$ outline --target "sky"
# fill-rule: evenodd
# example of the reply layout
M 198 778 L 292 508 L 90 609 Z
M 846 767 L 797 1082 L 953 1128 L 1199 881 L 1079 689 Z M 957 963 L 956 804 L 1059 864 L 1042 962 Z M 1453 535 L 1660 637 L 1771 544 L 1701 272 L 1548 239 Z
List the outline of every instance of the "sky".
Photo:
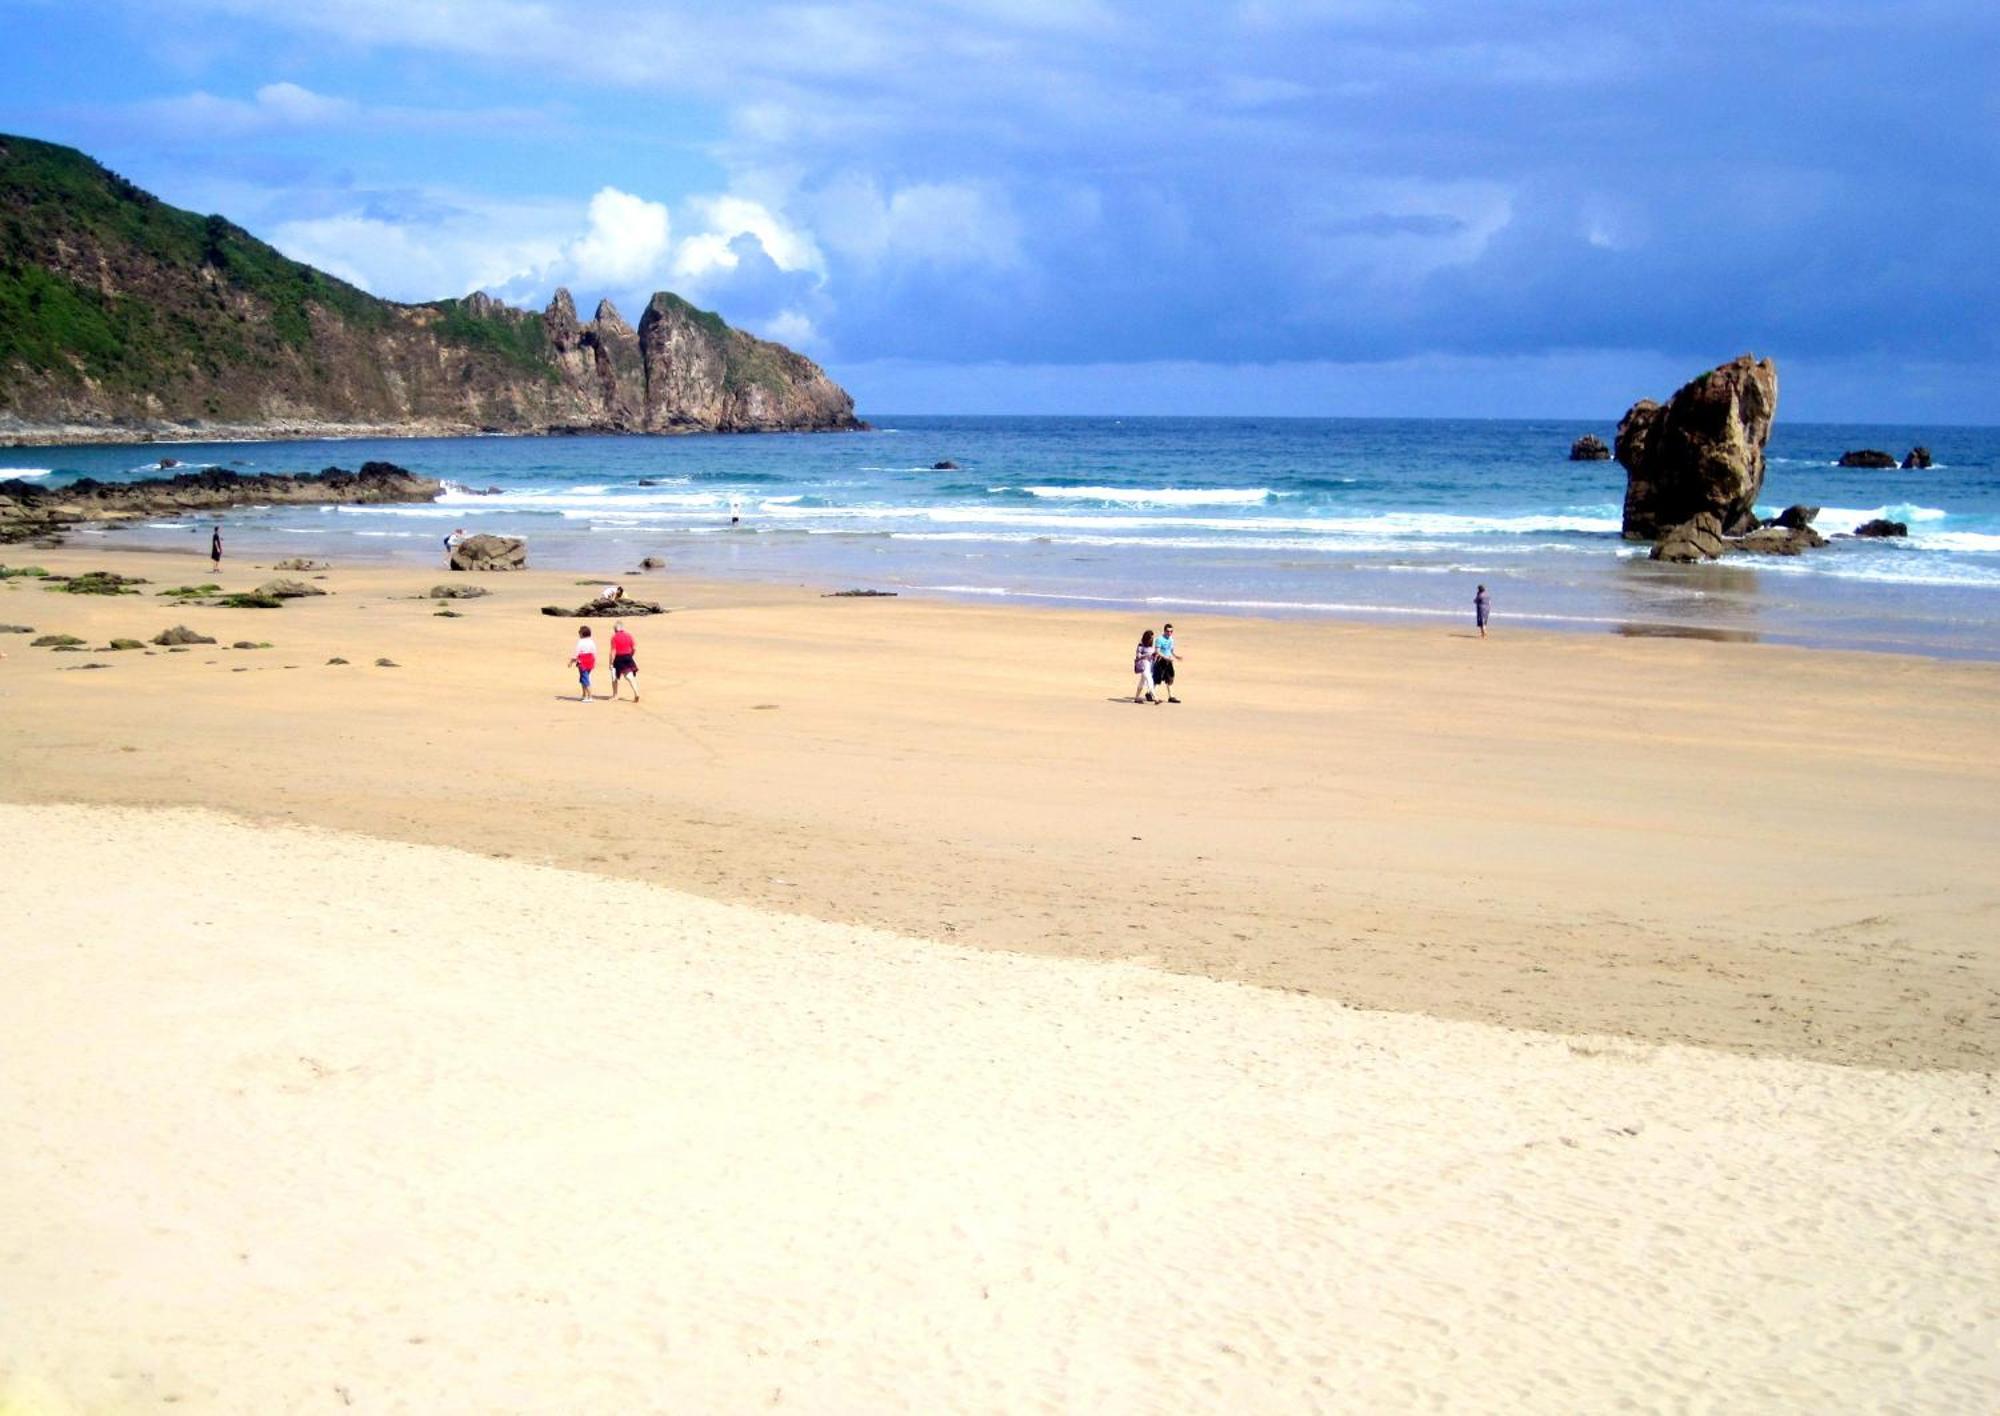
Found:
M 1610 417 L 1744 351 L 1779 360 L 1782 419 L 2000 424 L 2000 6 L 1927 0 L 1681 1 L 1427 0 L 932 0 L 931 4 L 454 0 L 0 0 L 10 79 L 0 95 L 0 129 L 75 145 L 175 205 L 222 213 L 290 254 L 398 301 L 487 292 L 533 308 L 567 285 L 585 317 L 605 297 L 635 322 L 651 290 L 669 289 L 819 360 L 866 412 Z

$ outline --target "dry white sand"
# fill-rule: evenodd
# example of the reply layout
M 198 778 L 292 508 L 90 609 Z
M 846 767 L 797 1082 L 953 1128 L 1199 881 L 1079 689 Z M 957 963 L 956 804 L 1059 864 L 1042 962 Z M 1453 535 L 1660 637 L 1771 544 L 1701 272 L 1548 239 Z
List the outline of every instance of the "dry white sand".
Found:
M 0 892 L 0 1409 L 298 1411 L 1487 1409 L 1987 1410 L 2000 1401 L 2000 1171 L 1989 1074 L 1882 1072 L 1349 1010 L 1332 1001 L 1110 963 L 969 950 L 704 900 L 652 886 L 335 833 L 251 828 L 205 812 L 0 805 L 16 861 Z

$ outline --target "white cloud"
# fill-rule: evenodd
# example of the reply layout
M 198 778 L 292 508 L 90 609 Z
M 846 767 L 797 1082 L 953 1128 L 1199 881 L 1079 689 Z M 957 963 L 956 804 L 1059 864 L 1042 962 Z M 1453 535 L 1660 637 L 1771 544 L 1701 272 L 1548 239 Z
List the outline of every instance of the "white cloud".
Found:
M 647 280 L 663 266 L 670 246 L 671 221 L 667 207 L 607 186 L 593 196 L 588 208 L 589 230 L 567 248 L 565 254 L 576 284 L 626 290 Z

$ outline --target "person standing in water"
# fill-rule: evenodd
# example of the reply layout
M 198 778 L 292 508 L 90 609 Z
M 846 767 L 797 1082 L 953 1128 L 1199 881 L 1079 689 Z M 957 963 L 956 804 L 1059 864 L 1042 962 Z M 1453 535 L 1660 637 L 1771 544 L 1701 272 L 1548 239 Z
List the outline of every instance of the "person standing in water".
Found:
M 592 697 L 591 690 L 591 678 L 596 660 L 595 646 L 590 627 L 585 625 L 579 628 L 577 641 L 569 664 L 577 670 L 580 687 L 579 701 L 590 701 Z
M 223 552 L 223 539 L 219 522 L 212 531 L 211 544 L 211 560 L 213 569 L 218 570 Z
M 614 674 L 612 701 L 618 700 L 620 685 L 628 679 L 633 689 L 633 702 L 638 703 L 640 699 L 637 684 L 638 667 L 636 663 L 634 637 L 621 622 L 615 622 L 611 641 L 612 663 Z
M 1490 598 L 1486 587 L 1482 584 L 1477 586 L 1473 602 L 1477 629 L 1480 638 L 1486 638 L 1490 609 Z

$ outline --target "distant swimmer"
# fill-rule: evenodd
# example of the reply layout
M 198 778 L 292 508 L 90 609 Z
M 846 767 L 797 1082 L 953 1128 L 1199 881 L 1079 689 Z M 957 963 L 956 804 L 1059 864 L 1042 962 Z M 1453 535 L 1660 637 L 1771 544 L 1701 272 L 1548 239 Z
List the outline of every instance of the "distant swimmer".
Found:
M 1180 703 L 1173 691 L 1178 661 L 1180 657 L 1174 637 L 1174 626 L 1167 622 L 1155 642 L 1154 682 L 1166 690 L 1166 703 Z
M 636 646 L 634 637 L 625 627 L 622 621 L 614 623 L 611 645 L 613 659 L 614 681 L 612 698 L 615 702 L 619 696 L 620 685 L 628 680 L 633 690 L 632 701 L 636 703 L 640 701 L 637 683 L 638 667 L 636 663 Z
M 728 500 L 728 507 L 730 515 L 730 522 L 733 527 L 741 523 L 741 498 L 733 493 Z
M 219 570 L 223 552 L 223 538 L 219 522 L 213 529 L 211 540 L 211 559 L 213 568 Z
M 595 647 L 590 626 L 584 625 L 579 628 L 577 641 L 569 664 L 577 670 L 580 688 L 579 701 L 590 701 L 592 697 L 591 690 L 591 679 L 596 660 Z
M 1476 624 L 1480 638 L 1487 638 L 1487 628 L 1490 612 L 1490 597 L 1486 586 L 1479 584 L 1473 600 Z

